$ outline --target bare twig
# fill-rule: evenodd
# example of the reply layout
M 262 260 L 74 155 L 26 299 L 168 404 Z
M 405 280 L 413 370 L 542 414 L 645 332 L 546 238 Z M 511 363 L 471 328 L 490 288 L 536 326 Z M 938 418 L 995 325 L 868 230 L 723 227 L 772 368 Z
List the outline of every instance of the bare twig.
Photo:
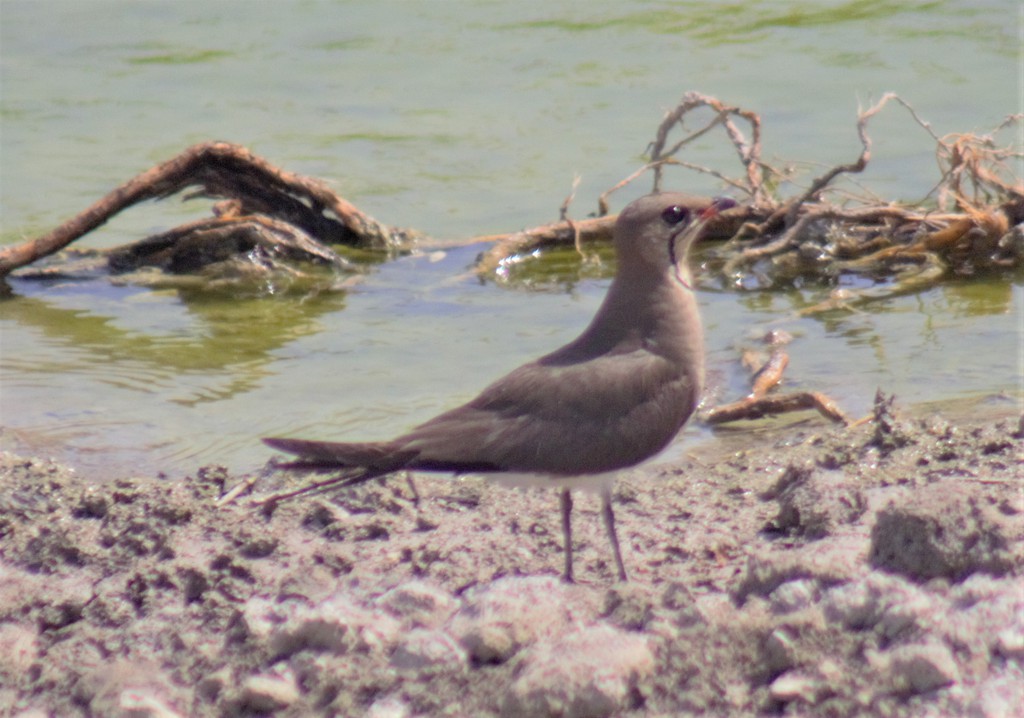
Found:
M 775 349 L 765 363 L 755 373 L 752 378 L 752 389 L 747 399 L 757 399 L 762 397 L 781 382 L 782 376 L 789 362 L 789 355 L 781 349 Z
M 810 409 L 814 409 L 833 422 L 847 424 L 847 419 L 834 402 L 826 396 L 818 392 L 803 392 L 771 397 L 765 397 L 752 401 L 745 400 L 717 407 L 708 413 L 703 419 L 708 423 L 714 425 L 740 420 L 753 420 L 779 414 Z
M 581 243 L 580 233 L 574 221 L 568 215 L 568 210 L 575 197 L 577 191 L 582 177 L 578 174 L 574 176 L 570 194 L 564 199 L 560 209 L 560 216 L 561 220 L 567 223 L 573 232 L 575 249 L 582 258 L 587 258 Z
M 524 251 L 530 251 L 547 245 L 573 242 L 579 245 L 586 242 L 610 240 L 617 215 L 613 215 L 574 221 L 561 221 L 509 234 L 492 235 L 474 238 L 464 243 L 493 243 L 492 247 L 481 256 L 477 263 L 477 271 L 488 275 L 503 266 L 510 257 L 514 257 Z
M 798 198 L 790 204 L 785 216 L 785 225 L 790 228 L 796 221 L 797 214 L 804 203 L 818 199 L 819 194 L 834 178 L 843 173 L 860 173 L 865 169 L 871 156 L 871 141 L 866 129 L 868 120 L 884 108 L 888 101 L 896 97 L 895 93 L 886 93 L 877 104 L 859 113 L 857 124 L 858 135 L 862 145 L 861 153 L 855 162 L 834 167 L 825 174 L 814 180 L 809 188 Z
M 763 182 L 761 155 L 761 129 L 759 116 L 755 113 L 736 107 L 726 105 L 716 98 L 693 92 L 685 94 L 680 103 L 666 114 L 656 132 L 656 137 L 649 149 L 651 160 L 650 166 L 655 172 L 654 191 L 660 191 L 663 165 L 686 145 L 720 125 L 725 129 L 746 171 L 746 182 L 731 180 L 730 184 L 743 189 L 750 196 L 754 206 L 769 206 L 774 204 L 767 192 Z M 677 124 L 683 127 L 684 116 L 700 107 L 707 107 L 715 112 L 715 117 L 702 128 L 686 136 L 669 149 L 665 149 L 671 129 Z M 732 117 L 738 117 L 746 121 L 751 128 L 752 138 L 749 144 L 743 134 L 733 121 Z
M 666 162 L 666 160 L 660 160 L 647 163 L 632 173 L 609 189 L 602 192 L 598 199 L 598 215 L 603 217 L 609 213 L 610 209 L 608 201 L 608 197 L 616 191 L 629 184 L 645 173 Z

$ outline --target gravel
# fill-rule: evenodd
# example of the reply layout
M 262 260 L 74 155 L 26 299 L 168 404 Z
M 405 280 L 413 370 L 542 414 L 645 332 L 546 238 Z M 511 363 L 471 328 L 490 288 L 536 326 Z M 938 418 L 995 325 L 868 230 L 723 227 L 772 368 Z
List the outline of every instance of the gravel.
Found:
M 627 472 L 616 490 L 616 512 L 630 583 L 616 583 L 595 496 L 580 495 L 575 516 L 578 585 L 559 580 L 562 553 L 556 494 L 502 489 L 476 480 L 417 478 L 418 503 L 404 481 L 379 482 L 348 492 L 259 510 L 246 497 L 222 506 L 216 499 L 243 478 L 209 466 L 180 482 L 156 477 L 115 477 L 94 484 L 47 460 L 0 454 L 0 706 L 16 716 L 371 716 L 385 718 L 444 715 L 529 716 L 1013 716 L 1024 703 L 1024 445 L 1017 418 L 962 420 L 889 416 L 877 426 L 725 435 L 673 464 Z M 275 490 L 290 478 L 281 475 L 256 485 L 258 492 Z

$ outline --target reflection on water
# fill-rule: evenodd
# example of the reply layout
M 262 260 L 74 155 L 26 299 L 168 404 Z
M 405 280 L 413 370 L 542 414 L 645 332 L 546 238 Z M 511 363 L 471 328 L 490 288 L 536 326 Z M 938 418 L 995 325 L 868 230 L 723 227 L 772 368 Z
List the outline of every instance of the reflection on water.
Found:
M 177 381 L 182 376 L 207 377 L 208 382 L 199 393 L 169 399 L 187 405 L 204 401 L 229 399 L 254 388 L 273 352 L 304 336 L 320 331 L 318 316 L 344 308 L 344 292 L 321 293 L 300 299 L 288 299 L 275 295 L 250 298 L 203 294 L 197 291 L 179 293 L 152 293 L 147 289 L 109 287 L 102 279 L 80 286 L 81 294 L 63 288 L 59 298 L 98 307 L 94 309 L 78 309 L 46 299 L 47 286 L 37 286 L 37 296 L 16 296 L 0 304 L 0 316 L 5 322 L 5 335 L 18 329 L 31 332 L 48 351 L 48 356 L 3 354 L 4 388 L 13 392 L 23 381 L 35 385 L 33 377 L 72 372 L 110 387 L 155 394 L 174 394 L 182 388 Z M 103 305 L 119 305 L 111 315 L 102 315 Z M 134 304 L 139 314 L 124 315 Z
M 1012 313 L 1014 309 L 1014 286 L 1008 281 L 967 281 L 950 283 L 943 288 L 942 296 L 944 301 L 944 308 L 948 314 L 956 318 L 979 317 L 992 314 Z

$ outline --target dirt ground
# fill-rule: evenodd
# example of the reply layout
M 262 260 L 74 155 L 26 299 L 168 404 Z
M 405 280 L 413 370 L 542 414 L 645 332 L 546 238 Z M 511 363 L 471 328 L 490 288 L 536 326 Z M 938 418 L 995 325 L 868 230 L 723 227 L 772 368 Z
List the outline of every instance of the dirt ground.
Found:
M 673 464 L 624 473 L 615 494 L 619 536 L 631 581 L 617 584 L 596 497 L 580 494 L 574 512 L 577 585 L 561 584 L 562 550 L 557 493 L 501 488 L 476 478 L 416 477 L 419 503 L 401 478 L 282 504 L 270 512 L 252 507 L 250 493 L 218 506 L 218 498 L 245 478 L 208 466 L 183 481 L 132 476 L 91 484 L 51 461 L 0 454 L 0 708 L 0 713 L 24 716 L 434 716 L 543 715 L 566 716 L 1013 716 L 1024 703 L 1024 424 L 1013 401 L 1004 400 L 971 417 L 903 416 L 881 401 L 873 422 L 840 431 L 813 419 L 800 426 L 725 432 Z M 279 473 L 259 478 L 255 494 L 281 489 L 297 479 Z

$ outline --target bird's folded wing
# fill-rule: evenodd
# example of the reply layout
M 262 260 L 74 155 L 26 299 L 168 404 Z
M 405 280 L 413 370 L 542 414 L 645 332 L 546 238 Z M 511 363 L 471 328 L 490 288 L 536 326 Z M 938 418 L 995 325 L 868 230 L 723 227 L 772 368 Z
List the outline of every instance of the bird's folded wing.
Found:
M 604 472 L 632 465 L 659 451 L 672 438 L 692 411 L 698 395 L 694 382 L 659 360 L 640 353 L 555 367 L 536 363 L 523 366 L 484 390 L 478 397 L 423 424 L 394 442 L 415 454 L 415 463 L 490 465 L 505 471 L 527 471 L 564 475 Z

